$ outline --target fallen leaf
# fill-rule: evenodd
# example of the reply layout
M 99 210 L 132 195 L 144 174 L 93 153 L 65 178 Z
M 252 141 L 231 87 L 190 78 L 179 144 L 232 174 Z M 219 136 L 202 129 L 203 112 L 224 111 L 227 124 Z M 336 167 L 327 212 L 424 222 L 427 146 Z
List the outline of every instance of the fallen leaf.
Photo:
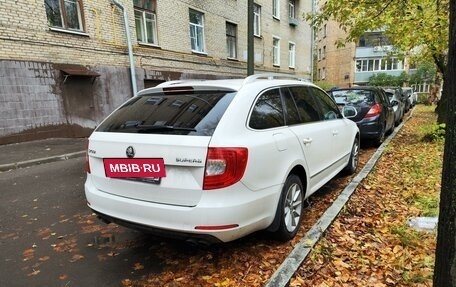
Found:
M 140 263 L 135 263 L 133 267 L 134 270 L 140 270 L 144 269 L 144 266 Z
M 66 280 L 68 277 L 68 275 L 66 274 L 61 274 L 59 277 L 60 280 Z
M 40 273 L 40 270 L 32 270 L 34 271 L 26 275 L 30 277 L 31 276 L 35 276 Z
M 43 256 L 45 257 L 41 257 L 38 259 L 41 263 L 42 262 L 49 260 L 51 258 L 48 256 Z
M 84 258 L 84 256 L 79 254 L 75 254 L 75 256 L 74 254 L 70 260 L 71 263 L 72 261 L 72 263 L 80 260 Z

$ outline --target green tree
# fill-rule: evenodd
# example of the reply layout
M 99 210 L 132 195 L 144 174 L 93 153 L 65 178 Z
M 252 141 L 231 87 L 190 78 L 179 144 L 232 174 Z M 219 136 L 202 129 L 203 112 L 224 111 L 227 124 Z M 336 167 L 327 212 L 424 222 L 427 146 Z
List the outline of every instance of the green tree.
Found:
M 449 0 L 392 0 L 382 1 L 360 0 L 327 0 L 316 14 L 306 14 L 305 18 L 311 22 L 313 26 L 317 27 L 329 20 L 335 20 L 347 33 L 347 37 L 339 41 L 338 45 L 343 45 L 348 42 L 357 42 L 360 36 L 367 31 L 379 30 L 383 31 L 397 51 L 407 56 L 433 62 L 441 74 L 445 73 L 446 57 L 448 48 Z M 444 122 L 446 116 L 445 105 L 439 105 L 439 122 Z M 446 101 L 445 95 L 441 98 L 442 103 Z
M 409 81 L 410 85 L 422 83 L 424 81 L 428 82 L 435 78 L 436 76 L 436 66 L 431 62 L 421 62 L 417 67 L 416 72 L 411 75 Z

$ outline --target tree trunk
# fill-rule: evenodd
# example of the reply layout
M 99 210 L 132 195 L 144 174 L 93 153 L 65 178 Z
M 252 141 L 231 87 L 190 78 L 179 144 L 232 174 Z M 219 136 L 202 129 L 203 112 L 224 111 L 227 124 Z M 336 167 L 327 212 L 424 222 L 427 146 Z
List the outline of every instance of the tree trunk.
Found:
M 446 99 L 444 103 L 446 111 L 446 126 L 445 143 L 442 176 L 442 183 L 440 199 L 440 207 L 437 240 L 436 255 L 434 274 L 434 287 L 456 287 L 456 176 L 456 89 L 456 50 L 456 0 L 450 0 L 449 50 L 448 55 L 448 61 L 444 78 L 443 97 Z

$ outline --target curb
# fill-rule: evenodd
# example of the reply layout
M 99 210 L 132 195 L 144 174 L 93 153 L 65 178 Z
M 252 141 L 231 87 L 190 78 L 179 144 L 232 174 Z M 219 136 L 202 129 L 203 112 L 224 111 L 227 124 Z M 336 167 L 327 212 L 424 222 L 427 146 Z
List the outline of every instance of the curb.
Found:
M 316 243 L 319 241 L 323 234 L 332 223 L 363 179 L 368 175 L 384 151 L 389 142 L 393 139 L 403 126 L 411 117 L 414 109 L 412 109 L 409 116 L 403 121 L 381 145 L 368 161 L 363 168 L 351 181 L 333 203 L 303 237 L 273 274 L 264 287 L 285 287 L 289 286 L 291 279 L 299 268 Z
M 31 166 L 40 164 L 66 160 L 80 157 L 85 156 L 86 152 L 87 151 L 78 151 L 80 152 L 75 152 L 66 154 L 41 158 L 13 163 L 0 165 L 0 172 L 3 172 L 21 168 L 29 167 Z

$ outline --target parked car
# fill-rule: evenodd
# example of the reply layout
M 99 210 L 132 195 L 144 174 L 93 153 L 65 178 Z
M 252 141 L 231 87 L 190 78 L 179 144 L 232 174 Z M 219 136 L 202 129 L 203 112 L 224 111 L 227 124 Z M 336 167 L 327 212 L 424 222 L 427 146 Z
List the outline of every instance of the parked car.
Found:
M 395 126 L 398 126 L 402 121 L 404 113 L 405 108 L 404 104 L 394 90 L 389 89 L 385 89 L 385 92 L 389 99 L 389 100 L 394 112 L 394 120 Z
M 327 93 L 311 83 L 284 76 L 267 74 L 250 76 L 244 79 L 168 82 L 142 91 L 119 107 L 98 126 L 89 138 L 86 166 L 87 172 L 85 190 L 88 206 L 104 220 L 139 229 L 193 241 L 226 242 L 245 236 L 255 231 L 266 229 L 282 240 L 290 240 L 297 233 L 303 213 L 303 201 L 341 171 L 354 173 L 358 164 L 359 144 L 359 131 L 356 125 L 342 114 L 356 116 L 356 110 L 352 107 L 345 108 L 342 113 Z
M 355 107 L 357 110 L 357 115 L 351 118 L 359 127 L 361 138 L 373 140 L 376 145 L 380 145 L 384 140 L 386 135 L 394 129 L 394 112 L 389 100 L 382 88 L 362 86 L 356 86 L 358 87 L 336 89 L 331 91 L 332 96 L 338 105 L 345 106 L 349 105 Z
M 404 87 L 400 90 L 402 90 L 402 94 L 405 101 L 405 111 L 408 112 L 415 104 L 416 103 L 414 99 L 415 99 L 414 95 L 413 94 L 413 89 L 410 87 Z

